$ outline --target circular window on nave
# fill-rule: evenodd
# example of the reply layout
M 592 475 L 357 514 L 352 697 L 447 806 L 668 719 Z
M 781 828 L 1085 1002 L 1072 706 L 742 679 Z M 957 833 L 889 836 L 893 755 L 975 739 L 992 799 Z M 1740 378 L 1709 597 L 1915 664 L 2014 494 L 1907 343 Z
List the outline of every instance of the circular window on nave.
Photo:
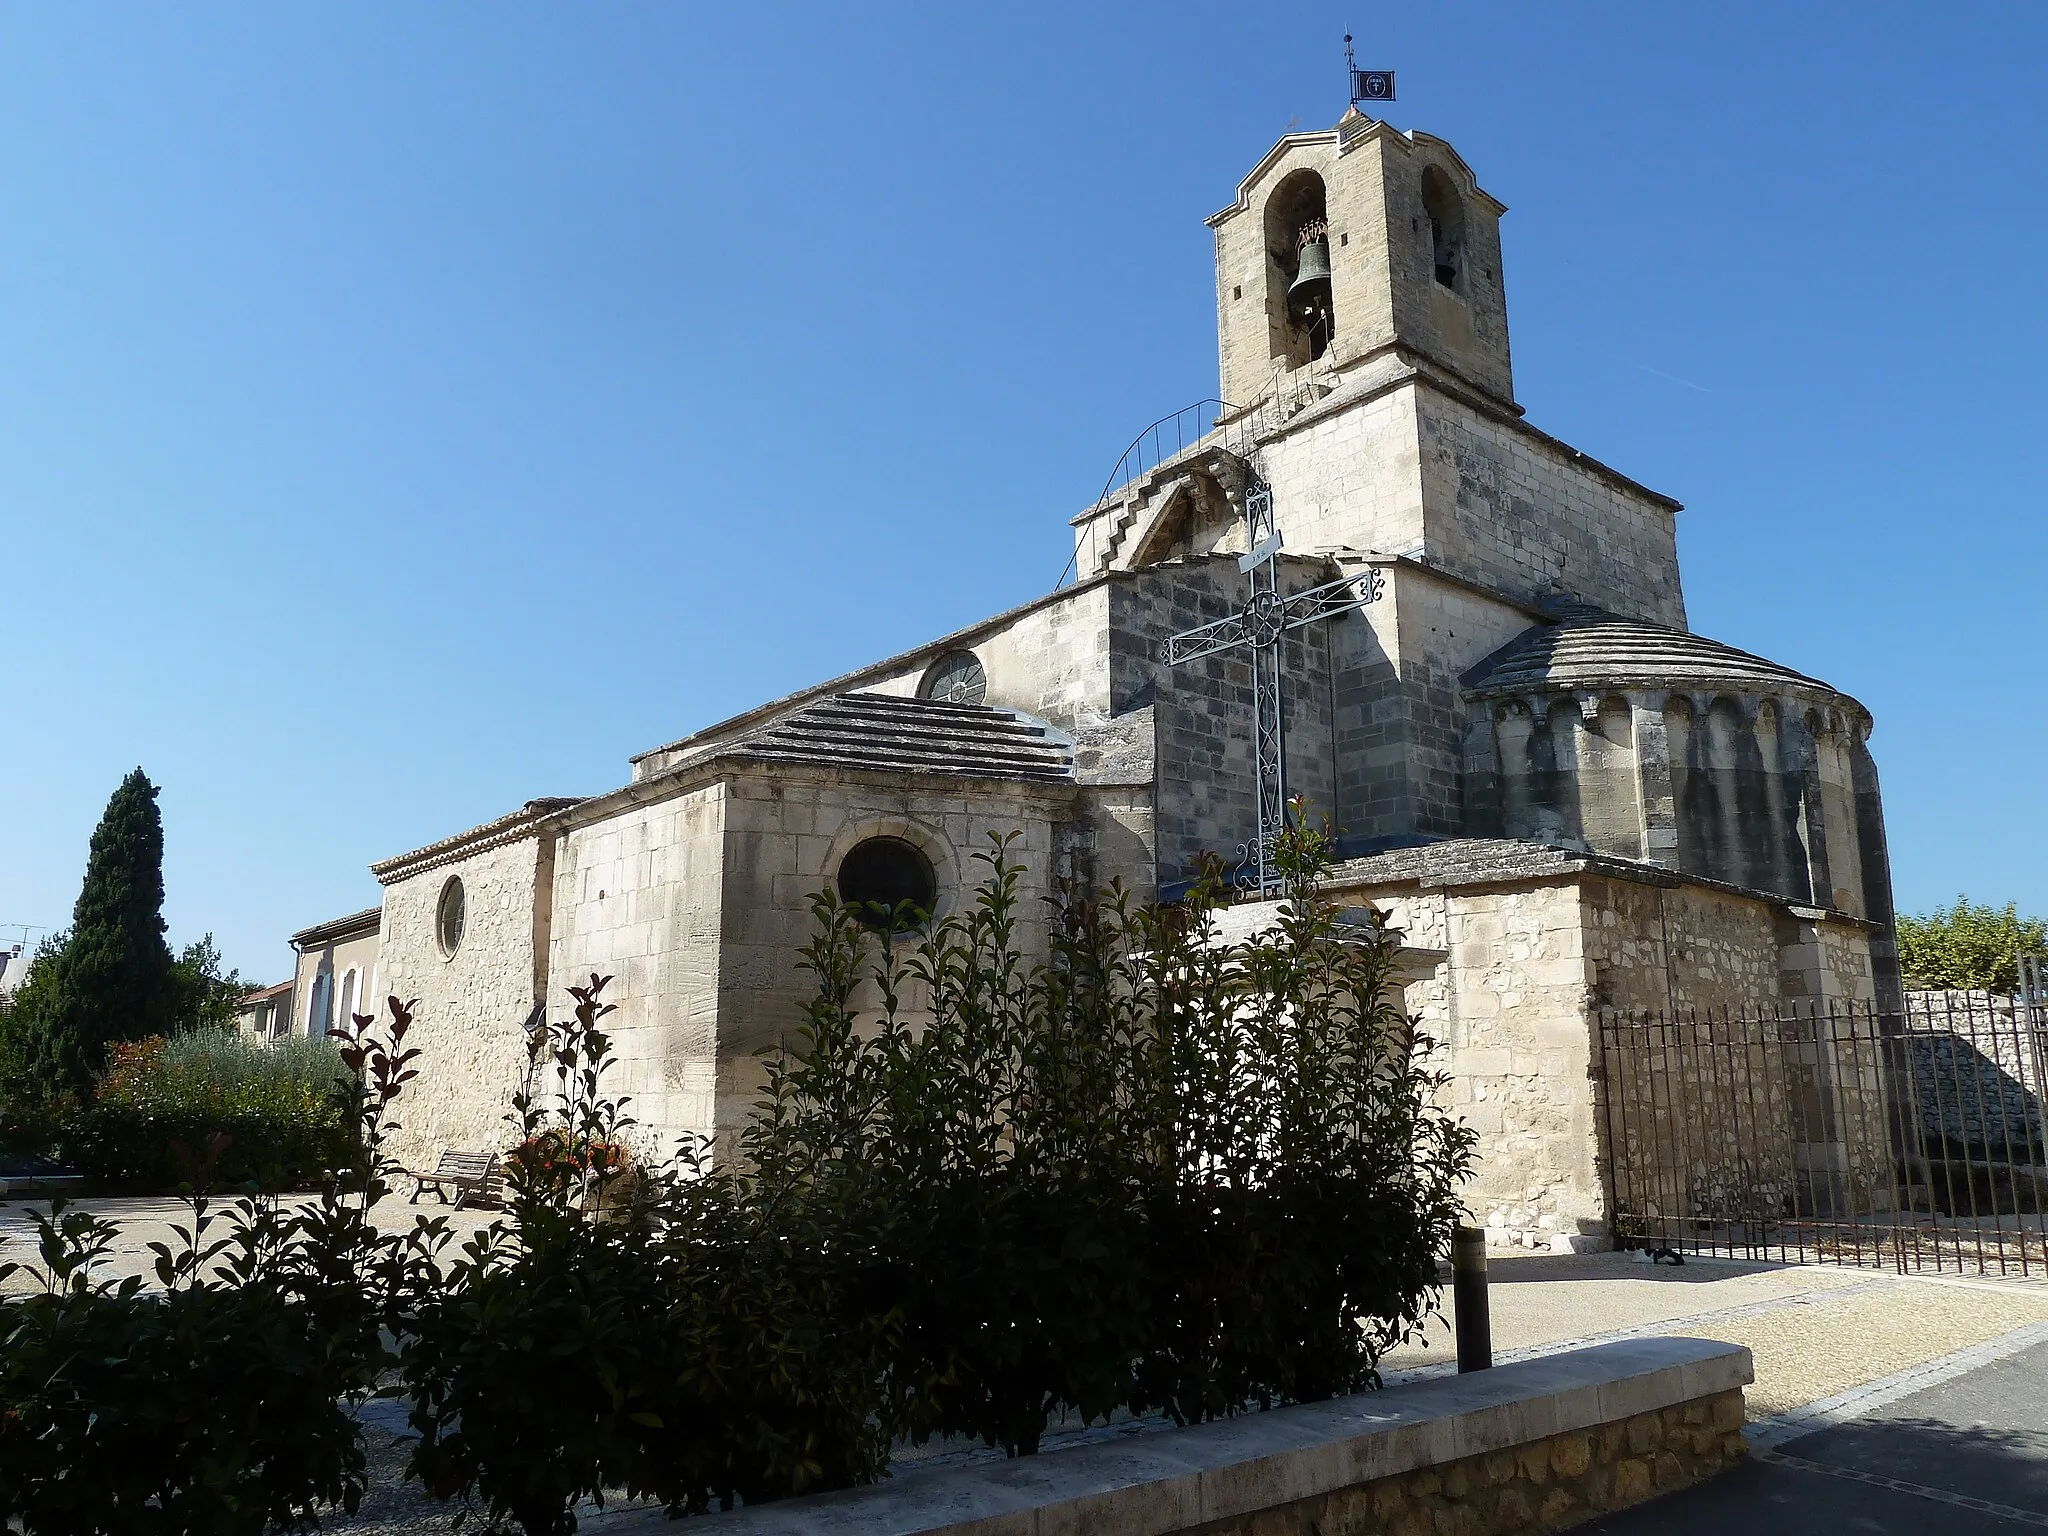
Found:
M 458 949 L 463 936 L 466 913 L 465 893 L 460 876 L 451 876 L 444 884 L 437 903 L 436 916 L 436 937 L 443 956 L 452 958 Z
M 927 672 L 920 688 L 920 696 L 927 699 L 962 704 L 982 704 L 986 696 L 986 675 L 981 663 L 971 651 L 956 650 L 942 654 Z
M 897 929 L 920 925 L 934 913 L 937 900 L 937 879 L 932 863 L 920 848 L 903 838 L 885 835 L 868 838 L 855 845 L 841 860 L 836 880 L 841 900 L 853 908 L 856 919 L 871 930 L 885 930 L 893 926 Z M 901 913 L 906 902 L 913 914 Z

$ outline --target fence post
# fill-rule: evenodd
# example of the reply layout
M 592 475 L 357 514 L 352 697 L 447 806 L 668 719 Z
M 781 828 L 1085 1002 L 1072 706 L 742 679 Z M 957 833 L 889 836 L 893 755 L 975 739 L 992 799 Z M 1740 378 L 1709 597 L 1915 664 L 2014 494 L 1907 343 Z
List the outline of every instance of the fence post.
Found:
M 1461 1226 L 1453 1232 L 1452 1261 L 1457 1361 L 1459 1373 L 1488 1369 L 1492 1365 L 1485 1236 L 1484 1228 Z

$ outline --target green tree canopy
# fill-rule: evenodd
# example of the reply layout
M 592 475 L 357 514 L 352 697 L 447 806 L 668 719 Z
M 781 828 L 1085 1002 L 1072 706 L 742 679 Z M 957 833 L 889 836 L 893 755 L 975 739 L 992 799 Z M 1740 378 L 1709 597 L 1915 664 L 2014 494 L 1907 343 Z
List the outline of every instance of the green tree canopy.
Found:
M 242 997 L 252 989 L 236 970 L 223 968 L 223 960 L 210 932 L 200 940 L 187 945 L 173 964 L 174 1002 L 172 1013 L 172 1032 L 232 1028 Z
M 2038 917 L 2020 917 L 2014 902 L 2001 909 L 1974 903 L 1960 893 L 1951 908 L 1936 908 L 1925 916 L 1901 914 L 1897 920 L 1901 965 L 1907 987 L 1922 990 L 1985 990 L 2010 993 L 2018 989 L 2018 955 L 2048 953 L 2048 923 Z
M 164 935 L 163 834 L 156 789 L 138 767 L 116 789 L 91 839 L 87 866 L 68 941 L 51 958 L 47 992 L 23 1009 L 13 1054 L 29 1088 L 43 1098 L 89 1093 L 109 1041 L 169 1033 L 177 1021 L 181 991 Z

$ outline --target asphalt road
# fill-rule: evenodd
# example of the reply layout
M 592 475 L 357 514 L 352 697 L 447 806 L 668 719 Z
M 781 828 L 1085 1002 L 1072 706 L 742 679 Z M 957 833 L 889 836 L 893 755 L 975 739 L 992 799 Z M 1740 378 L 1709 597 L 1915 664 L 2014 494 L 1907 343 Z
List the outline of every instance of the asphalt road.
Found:
M 1684 1536 L 1711 1532 L 1718 1536 L 1812 1536 L 1816 1532 L 1868 1533 L 1878 1536 L 1940 1536 L 2048 1529 L 2048 1343 L 1992 1363 L 1841 1425 L 1789 1440 L 1712 1482 L 1588 1524 L 1583 1530 L 1610 1536 Z

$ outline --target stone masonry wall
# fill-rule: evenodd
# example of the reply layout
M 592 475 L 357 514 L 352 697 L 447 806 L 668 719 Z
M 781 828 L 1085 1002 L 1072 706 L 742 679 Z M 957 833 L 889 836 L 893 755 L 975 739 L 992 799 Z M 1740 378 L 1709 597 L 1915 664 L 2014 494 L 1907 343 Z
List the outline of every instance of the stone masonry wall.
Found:
M 1493 1239 L 1520 1246 L 1569 1251 L 1605 1234 L 1605 1201 L 1597 1158 L 1598 1126 L 1589 1076 L 1595 1061 L 1589 1023 L 1585 915 L 1576 886 L 1564 884 L 1519 890 L 1449 893 L 1445 900 L 1445 932 L 1450 953 L 1445 1028 L 1451 1107 L 1480 1134 L 1480 1158 L 1465 1201 Z
M 1225 652 L 1194 663 L 1168 668 L 1160 656 L 1163 637 L 1237 612 L 1247 589 L 1235 561 L 1224 556 L 1146 568 L 1110 589 L 1112 704 L 1119 714 L 1149 706 L 1154 712 L 1159 779 L 1155 807 L 1158 866 L 1163 883 L 1188 877 L 1195 856 L 1209 851 L 1232 861 L 1255 827 L 1252 684 L 1251 666 L 1243 651 Z M 1282 644 L 1286 694 L 1287 790 L 1304 797 L 1319 814 L 1335 806 L 1328 624 L 1291 631 Z M 1282 591 L 1297 591 L 1330 579 L 1331 571 L 1323 561 L 1283 560 Z
M 679 1137 L 706 1137 L 713 1131 L 718 1042 L 717 956 L 721 930 L 726 788 L 717 782 L 641 805 L 626 805 L 602 820 L 574 824 L 563 836 L 556 860 L 550 1008 L 567 1011 L 566 985 L 586 983 L 592 973 L 613 977 L 603 996 L 619 1010 L 606 1021 L 617 1056 L 608 1087 L 632 1097 L 630 1108 L 656 1155 L 672 1153 Z
M 1780 957 L 1774 905 L 1757 899 L 1688 885 L 1667 887 L 1624 880 L 1589 880 L 1585 887 L 1591 988 L 1597 1006 L 1633 1010 L 1653 1010 L 1757 1006 L 1780 996 Z
M 1002 625 L 971 634 L 960 648 L 971 650 L 982 665 L 987 678 L 987 705 L 1022 710 L 1069 732 L 1109 714 L 1109 614 L 1113 588 L 1105 585 L 1078 590 L 1071 599 L 1031 610 Z M 859 684 L 862 690 L 914 697 L 933 661 L 954 646 L 934 646 L 891 674 Z
M 1528 433 L 1437 390 L 1418 385 L 1416 407 L 1427 531 L 1425 557 L 1446 569 L 1517 599 L 1535 601 L 1566 594 L 1622 614 L 1684 628 L 1686 620 L 1675 541 L 1675 514 L 1669 506 L 1588 467 L 1562 444 Z
M 1361 835 L 1412 834 L 1456 836 L 1466 829 L 1463 776 L 1466 708 L 1460 690 L 1460 674 L 1531 626 L 1535 616 L 1405 563 L 1385 569 L 1386 598 L 1357 617 L 1372 626 L 1379 648 L 1393 663 L 1396 676 L 1390 688 L 1367 668 L 1355 679 L 1339 673 L 1339 762 L 1348 805 L 1358 805 L 1345 829 Z M 1343 711 L 1353 698 L 1360 704 L 1355 715 Z
M 419 1048 L 418 1075 L 401 1102 L 401 1129 L 392 1150 L 406 1166 L 430 1167 L 441 1149 L 481 1151 L 504 1149 L 512 1139 L 503 1119 L 525 1067 L 523 1021 L 537 995 L 535 928 L 537 883 L 543 876 L 548 848 L 540 837 L 531 836 L 450 860 L 386 885 L 383 912 L 381 966 L 385 988 L 405 1000 L 417 999 L 416 1023 L 407 1043 Z M 454 877 L 463 882 L 466 913 L 462 940 L 453 955 L 443 954 L 436 936 L 436 912 L 443 888 Z
M 1025 942 L 1042 941 L 1043 924 L 1033 921 L 1051 887 L 1056 829 L 1074 816 L 1071 786 L 896 779 L 827 770 L 757 772 L 731 782 L 726 809 L 718 994 L 716 1122 L 723 1152 L 750 1112 L 763 1080 L 757 1052 L 793 1041 L 811 986 L 799 966 L 799 951 L 812 935 L 811 897 L 832 882 L 843 855 L 865 837 L 891 834 L 913 842 L 930 858 L 938 878 L 941 915 L 972 899 L 989 868 L 976 857 L 991 848 L 991 836 L 1018 832 L 1008 856 L 1025 867 L 1019 896 Z
M 1445 1533 L 1539 1533 L 1565 1529 L 1598 1514 L 1627 1507 L 1703 1480 L 1744 1459 L 1744 1395 L 1739 1388 L 1594 1428 L 1550 1436 L 1515 1448 L 1471 1456 L 1235 1518 L 1185 1528 L 1190 1536 L 1441 1536 Z
M 1321 416 L 1268 442 L 1260 460 L 1273 491 L 1276 521 L 1291 550 L 1302 554 L 1328 547 L 1393 554 L 1421 553 L 1426 543 L 1421 436 L 1416 417 L 1417 393 L 1411 387 L 1382 392 Z
M 1449 951 L 1435 975 L 1406 988 L 1405 1006 L 1439 1048 L 1431 1063 L 1450 1074 L 1445 1104 L 1479 1134 L 1479 1163 L 1465 1200 L 1496 1243 L 1545 1249 L 1589 1246 L 1607 1235 L 1609 1210 L 1602 1163 L 1610 1128 L 1602 1087 L 1600 1011 L 1774 1007 L 1778 999 L 1784 919 L 1775 903 L 1733 893 L 1586 875 L 1514 888 L 1348 889 L 1343 899 L 1373 901 L 1411 947 Z M 1699 1211 L 1734 1199 L 1729 1173 L 1764 1142 L 1783 1149 L 1784 1167 L 1756 1174 L 1805 1199 L 1849 1186 L 1827 1170 L 1854 1171 L 1869 1159 L 1874 1124 L 1854 1111 L 1881 1103 L 1864 1053 L 1781 1044 L 1753 1030 L 1723 1039 L 1704 1026 L 1699 1041 L 1644 1037 L 1648 1056 L 1619 1039 L 1616 1071 L 1677 1082 L 1688 1135 L 1679 1135 L 1667 1095 L 1652 1106 L 1656 1121 L 1623 1127 L 1640 1154 L 1622 1168 L 1624 1210 Z M 1686 1189 L 1648 1191 L 1628 1168 L 1675 1163 L 1650 1143 L 1684 1152 Z M 1814 943 L 1835 967 L 1850 967 L 1862 932 L 1828 921 Z M 1736 1124 L 1714 1108 L 1740 1102 L 1748 1119 Z

